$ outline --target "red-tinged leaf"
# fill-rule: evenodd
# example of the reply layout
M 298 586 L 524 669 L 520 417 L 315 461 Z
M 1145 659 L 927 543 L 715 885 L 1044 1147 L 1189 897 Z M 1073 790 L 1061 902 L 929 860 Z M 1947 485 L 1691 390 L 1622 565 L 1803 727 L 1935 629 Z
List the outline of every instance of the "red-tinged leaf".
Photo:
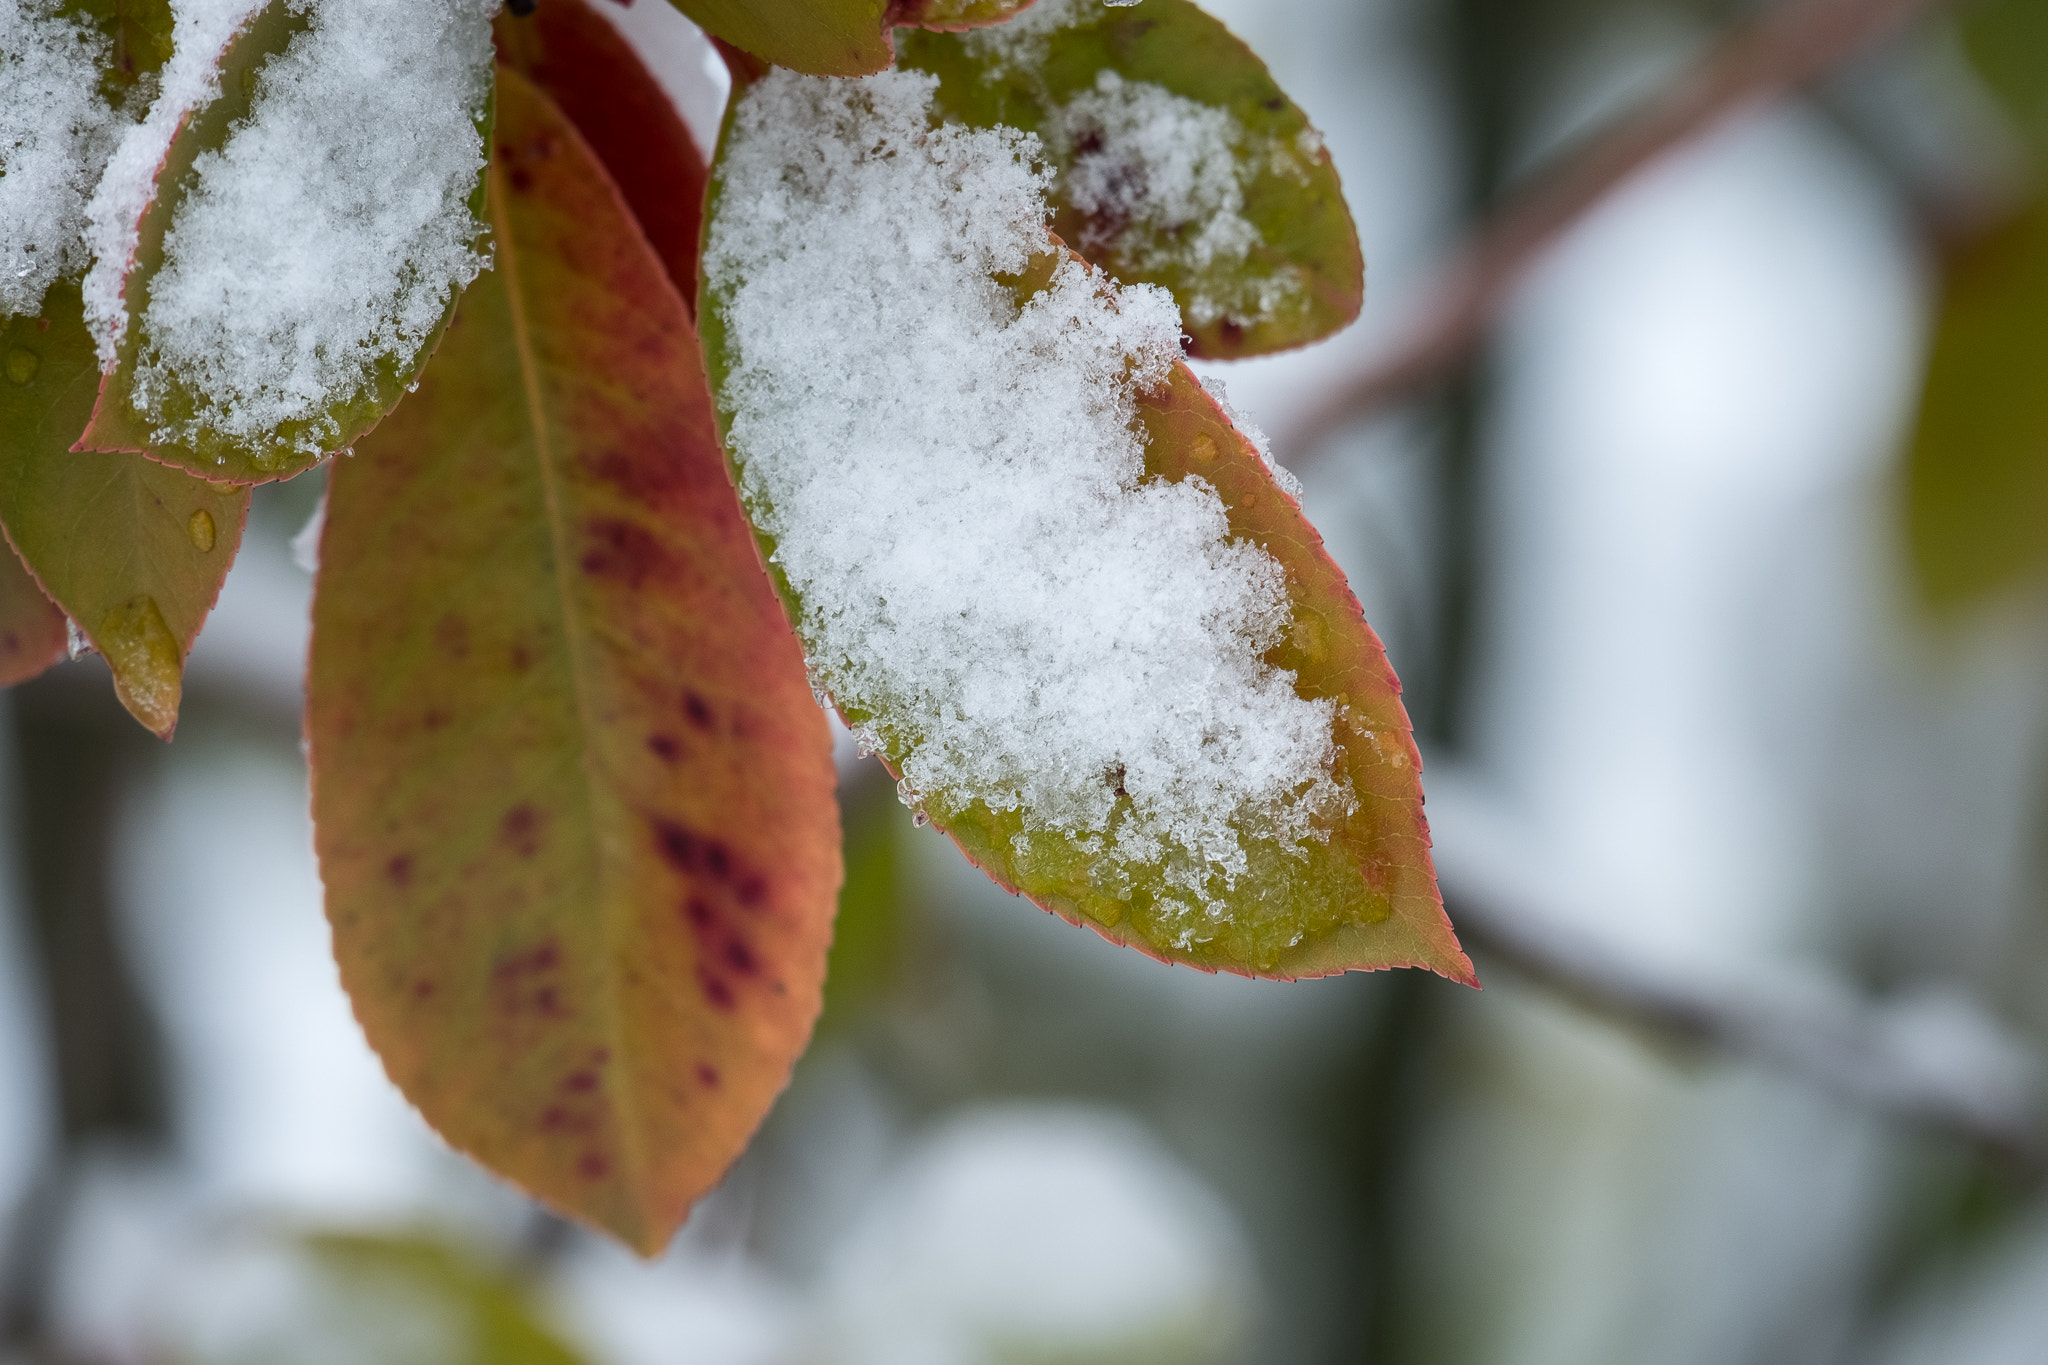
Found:
M 500 59 L 542 88 L 577 129 L 613 180 L 686 302 L 694 304 L 698 244 L 707 169 L 694 140 L 661 86 L 613 25 L 593 10 L 593 0 L 551 0 L 524 19 L 501 15 L 495 30 Z
M 248 489 L 212 484 L 133 453 L 72 452 L 70 446 L 91 410 L 99 379 L 96 350 L 84 322 L 78 285 L 64 282 L 48 291 L 41 318 L 15 318 L 0 329 L 0 349 L 7 357 L 9 382 L 0 386 L 0 526 L 45 590 L 108 661 L 120 699 L 143 726 L 167 740 L 176 725 L 184 659 L 214 602 L 239 545 L 249 501 Z
M 709 33 L 774 65 L 813 75 L 859 76 L 888 68 L 894 55 L 886 19 L 890 0 L 673 0 L 677 8 Z
M 1338 178 L 1322 140 L 1253 52 L 1191 0 L 1148 0 L 1111 7 L 1089 0 L 1043 0 L 1010 26 L 971 34 L 901 33 L 899 64 L 939 76 L 938 107 L 947 120 L 983 129 L 1003 125 L 1038 133 L 1054 171 L 1055 231 L 1122 282 L 1157 284 L 1175 293 L 1195 356 L 1233 359 L 1303 345 L 1339 330 L 1357 317 L 1363 297 L 1363 260 Z
M 251 484 L 291 477 L 355 442 L 404 396 L 439 336 L 438 326 L 405 353 L 379 353 L 352 391 L 330 393 L 305 416 L 277 420 L 256 436 L 243 435 L 222 426 L 219 397 L 194 386 L 182 373 L 158 366 L 147 412 L 139 406 L 138 371 L 155 349 L 147 312 L 153 282 L 165 266 L 165 241 L 197 181 L 196 164 L 203 155 L 220 152 L 256 106 L 262 67 L 313 25 L 312 11 L 287 0 L 269 0 L 230 41 L 219 59 L 220 95 L 190 115 L 173 138 L 156 176 L 154 195 L 140 222 L 136 250 L 122 285 L 128 321 L 112 370 L 106 374 L 90 421 L 75 448 L 84 451 L 137 451 L 211 480 Z M 490 118 L 488 107 L 477 116 L 478 133 L 487 143 Z M 470 205 L 473 214 L 481 215 L 482 178 L 480 173 Z M 327 149 L 308 148 L 308 157 L 322 156 Z M 276 342 L 281 351 L 301 341 Z
M 17 556 L 11 552 L 0 556 L 0 687 L 12 686 L 36 676 L 65 658 L 67 645 L 66 618 L 41 590 Z
M 817 1014 L 840 860 L 828 731 L 724 470 L 696 339 L 681 299 L 588 147 L 549 100 L 515 72 L 505 71 L 488 193 L 498 264 L 471 287 L 418 389 L 332 476 L 316 599 L 309 710 L 317 842 L 344 983 L 388 1072 L 449 1141 L 556 1206 L 653 1253 L 736 1156 L 788 1075 Z

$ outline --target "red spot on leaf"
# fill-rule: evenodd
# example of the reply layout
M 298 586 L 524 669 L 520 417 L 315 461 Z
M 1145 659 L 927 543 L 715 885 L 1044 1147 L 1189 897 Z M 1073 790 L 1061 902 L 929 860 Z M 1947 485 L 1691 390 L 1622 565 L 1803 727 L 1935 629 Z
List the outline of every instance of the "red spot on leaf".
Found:
M 668 550 L 657 537 L 636 522 L 615 518 L 592 518 L 585 526 L 588 544 L 580 562 L 583 571 L 591 576 L 619 580 L 630 588 L 638 588 L 668 567 Z
M 598 1180 L 607 1175 L 610 1169 L 610 1162 L 603 1154 L 593 1151 L 587 1151 L 579 1158 L 577 1166 L 578 1173 L 588 1180 Z
M 463 617 L 451 613 L 441 617 L 434 627 L 433 637 L 436 645 L 453 659 L 465 659 L 470 651 L 468 622 Z
M 512 670 L 516 673 L 523 673 L 529 670 L 533 661 L 530 651 L 523 645 L 514 645 L 511 649 L 509 657 L 509 663 Z
M 729 1012 L 735 1008 L 736 998 L 729 983 L 701 963 L 697 972 L 700 988 L 707 1002 L 717 1009 Z
M 509 809 L 500 824 L 500 840 L 523 857 L 531 857 L 537 854 L 542 844 L 547 816 L 529 803 L 522 802 Z
M 439 730 L 449 724 L 452 718 L 447 711 L 439 708 L 431 708 L 424 713 L 422 720 L 423 727 L 430 732 Z
M 679 761 L 682 751 L 682 745 L 675 736 L 664 734 L 654 734 L 647 739 L 647 748 L 666 763 L 673 764 Z
M 700 1062 L 696 1065 L 695 1072 L 696 1078 L 701 1085 L 708 1089 L 715 1089 L 719 1087 L 721 1079 L 718 1069 L 712 1064 L 708 1062 Z
M 394 885 L 402 888 L 410 885 L 413 877 L 414 869 L 413 855 L 406 853 L 392 856 L 386 863 L 384 870 L 386 878 Z
M 567 1074 L 561 1083 L 562 1088 L 573 1093 L 586 1093 L 595 1089 L 598 1077 L 592 1072 L 587 1070 L 578 1070 Z
M 708 731 L 713 728 L 714 718 L 711 706 L 695 691 L 685 691 L 683 705 L 684 714 L 693 725 L 700 729 Z
M 419 978 L 412 984 L 411 993 L 415 1000 L 425 1000 L 436 994 L 438 987 L 434 980 L 427 978 Z

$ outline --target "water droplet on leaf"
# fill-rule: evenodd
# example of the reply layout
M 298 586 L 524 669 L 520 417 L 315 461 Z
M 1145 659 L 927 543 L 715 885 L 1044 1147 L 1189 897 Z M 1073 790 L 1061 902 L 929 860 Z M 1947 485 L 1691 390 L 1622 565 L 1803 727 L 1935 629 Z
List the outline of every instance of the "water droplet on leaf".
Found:
M 101 616 L 96 639 L 113 673 L 118 696 L 129 711 L 151 731 L 167 739 L 176 722 L 182 687 L 182 649 L 153 597 L 139 596 L 110 609 Z
M 216 538 L 216 527 L 213 519 L 207 509 L 201 508 L 193 512 L 188 520 L 187 527 L 189 538 L 196 549 L 203 553 L 212 551 Z
M 35 352 L 24 347 L 16 346 L 9 350 L 5 359 L 5 369 L 8 380 L 17 385 L 26 385 L 33 379 L 39 369 L 40 359 Z

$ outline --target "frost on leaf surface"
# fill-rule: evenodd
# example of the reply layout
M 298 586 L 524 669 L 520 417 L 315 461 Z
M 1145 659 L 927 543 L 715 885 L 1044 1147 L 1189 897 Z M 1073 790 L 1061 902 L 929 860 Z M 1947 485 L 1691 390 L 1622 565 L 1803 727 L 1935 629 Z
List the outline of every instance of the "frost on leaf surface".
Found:
M 86 20 L 65 14 L 59 0 L 0 0 L 0 179 L 0 317 L 35 314 L 52 282 L 83 270 L 88 259 L 83 235 L 86 205 L 117 136 L 120 116 L 101 94 L 100 73 L 111 44 Z
M 1358 798 L 1333 772 L 1335 703 L 1298 695 L 1293 674 L 1261 658 L 1290 628 L 1286 573 L 1260 546 L 1231 536 L 1224 504 L 1203 478 L 1147 478 L 1139 398 L 1166 383 L 1178 358 L 1179 313 L 1164 289 L 1116 284 L 1067 256 L 1023 303 L 1001 280 L 1048 258 L 1046 179 L 1028 133 L 932 126 L 933 77 L 901 71 L 860 80 L 818 80 L 773 72 L 743 96 L 728 131 L 704 271 L 726 362 L 720 397 L 744 497 L 796 606 L 816 682 L 899 771 L 907 796 L 945 826 L 977 810 L 1016 816 L 1010 859 L 1019 869 L 1078 846 L 1093 882 L 1111 897 L 1142 891 L 1162 945 L 1187 951 L 1217 935 L 1233 887 L 1275 858 L 1299 858 Z
M 298 456 L 314 456 L 339 446 L 345 432 L 330 410 L 370 392 L 382 368 L 407 368 L 439 327 L 453 297 L 486 263 L 471 202 L 485 155 L 478 126 L 490 89 L 490 0 L 293 0 L 305 28 L 256 72 L 250 110 L 221 144 L 198 155 L 164 237 L 161 264 L 148 281 L 130 399 L 156 441 L 187 446 L 220 442 L 252 447 L 277 437 Z

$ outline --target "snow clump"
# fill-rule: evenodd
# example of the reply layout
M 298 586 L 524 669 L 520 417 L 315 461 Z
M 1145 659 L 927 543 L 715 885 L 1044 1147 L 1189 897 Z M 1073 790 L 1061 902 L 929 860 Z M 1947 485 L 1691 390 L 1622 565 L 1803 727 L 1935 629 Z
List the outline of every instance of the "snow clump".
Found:
M 488 97 L 492 56 L 490 24 L 498 0 L 294 0 L 311 24 L 261 69 L 251 110 L 220 149 L 202 153 L 166 236 L 164 263 L 150 282 L 134 388 L 136 407 L 159 423 L 156 439 L 188 442 L 207 432 L 232 441 L 256 443 L 285 423 L 304 423 L 291 442 L 303 454 L 323 453 L 339 435 L 326 409 L 367 389 L 380 362 L 412 356 L 438 326 L 451 298 L 487 264 L 469 201 L 486 153 L 476 125 Z M 161 405 L 178 386 L 196 397 L 195 415 L 171 422 Z
M 815 681 L 856 721 L 864 744 L 898 758 L 908 799 L 958 813 L 974 802 L 1022 816 L 1015 850 L 1028 873 L 1034 838 L 1052 832 L 1087 850 L 1112 888 L 1154 868 L 1184 908 L 1184 944 L 1247 868 L 1247 843 L 1270 839 L 1292 848 L 1356 800 L 1331 777 L 1333 703 L 1298 696 L 1292 674 L 1262 661 L 1290 624 L 1284 571 L 1260 546 L 1231 539 L 1222 500 L 1204 480 L 1147 478 L 1136 397 L 1165 380 L 1179 357 L 1177 309 L 1164 289 L 1123 286 L 1065 257 L 1044 289 L 1022 304 L 994 275 L 1016 276 L 1047 249 L 1047 177 L 1029 133 L 931 126 L 933 77 L 905 70 L 852 81 L 774 72 L 750 90 L 736 110 L 705 259 L 710 297 L 725 331 L 730 373 L 721 393 L 745 499 L 797 599 Z
M 37 313 L 50 284 L 85 267 L 88 252 L 81 234 L 87 202 L 116 137 L 120 116 L 101 94 L 100 74 L 110 44 L 85 18 L 65 15 L 59 0 L 0 0 L 0 173 L 0 318 Z

